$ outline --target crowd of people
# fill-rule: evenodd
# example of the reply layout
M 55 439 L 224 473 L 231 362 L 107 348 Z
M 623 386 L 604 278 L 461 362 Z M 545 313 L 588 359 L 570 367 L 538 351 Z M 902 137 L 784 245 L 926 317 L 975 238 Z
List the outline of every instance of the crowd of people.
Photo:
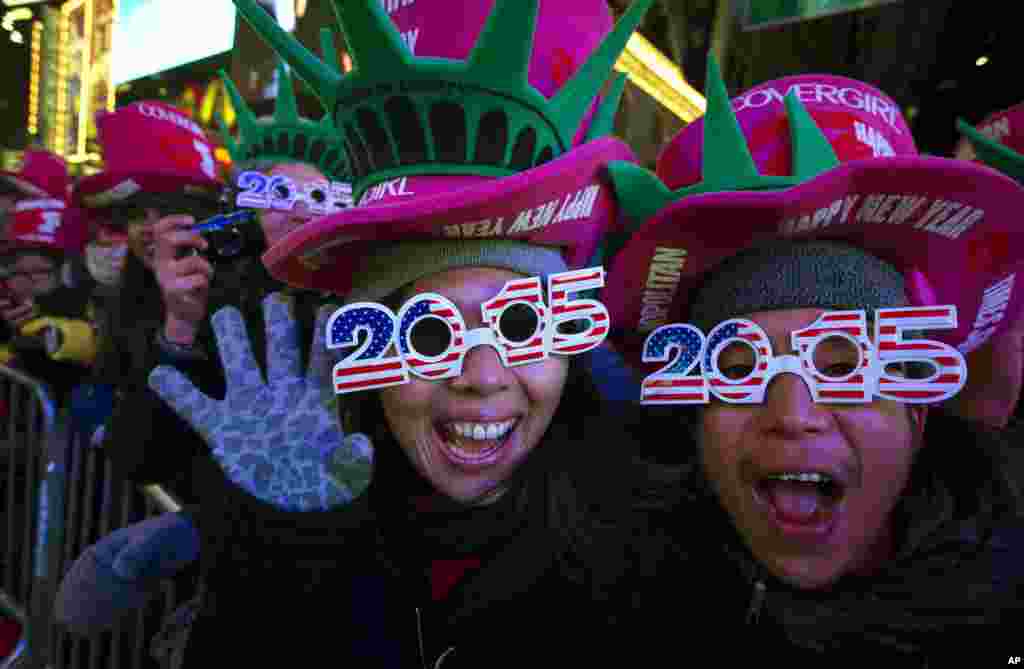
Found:
M 200 594 L 172 617 L 154 650 L 165 667 L 266 666 L 325 659 L 363 667 L 449 667 L 488 663 L 649 664 L 705 643 L 692 660 L 878 661 L 933 668 L 964 657 L 1017 657 L 1024 614 L 1024 531 L 1017 409 L 1024 371 L 1024 303 L 1014 285 L 1024 254 L 1024 105 L 993 114 L 977 128 L 961 124 L 965 148 L 954 158 L 920 156 L 897 104 L 868 83 L 825 74 L 771 80 L 730 99 L 713 58 L 708 58 L 706 114 L 664 146 L 655 171 L 644 169 L 612 129 L 625 81 L 612 68 L 652 0 L 635 0 L 616 24 L 604 0 L 463 0 L 335 3 L 355 69 L 343 75 L 327 34 L 322 60 L 304 48 L 252 0 L 232 1 L 282 60 L 275 114 L 258 119 L 226 78 L 239 121 L 230 175 L 218 174 L 209 138 L 182 112 L 159 102 L 133 103 L 97 119 L 104 171 L 72 184 L 59 157 L 29 150 L 20 171 L 3 173 L 3 362 L 47 383 L 63 404 L 84 384 L 111 393 L 111 411 L 87 430 L 126 481 L 162 484 L 185 508 L 113 532 L 83 552 L 65 575 L 56 604 L 58 621 L 79 635 L 98 634 L 144 604 L 166 580 L 196 569 Z M 303 188 L 324 182 L 350 183 L 354 199 L 325 214 L 303 203 L 256 209 L 259 243 L 228 259 L 216 254 L 196 223 L 232 209 L 244 174 Z M 298 116 L 293 76 L 313 90 L 327 114 L 318 121 Z

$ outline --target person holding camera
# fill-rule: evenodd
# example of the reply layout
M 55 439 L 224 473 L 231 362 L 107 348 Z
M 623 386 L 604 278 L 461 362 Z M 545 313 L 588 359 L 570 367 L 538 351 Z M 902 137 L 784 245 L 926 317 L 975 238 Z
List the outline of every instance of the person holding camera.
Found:
M 99 350 L 91 382 L 114 395 L 113 412 L 95 437 L 110 453 L 114 470 L 123 478 L 134 479 L 132 452 L 147 447 L 162 430 L 182 430 L 179 422 L 145 425 L 135 420 L 130 406 L 134 398 L 145 391 L 145 375 L 164 355 L 156 335 L 164 319 L 164 305 L 153 269 L 155 249 L 154 224 L 163 217 L 184 212 L 204 217 L 218 212 L 223 188 L 214 158 L 214 148 L 200 127 L 182 111 L 160 102 L 142 101 L 97 116 L 97 128 L 106 166 L 102 172 L 82 178 L 75 186 L 74 201 L 87 210 L 100 229 L 118 233 L 115 237 L 128 245 L 119 280 L 96 285 L 93 298 L 100 338 Z M 189 498 L 188 476 L 175 473 L 168 482 L 173 494 Z M 191 440 L 194 452 L 201 453 L 201 440 Z M 185 436 L 181 447 L 188 450 L 190 442 Z
M 270 276 L 259 258 L 269 244 L 274 244 L 293 229 L 312 220 L 316 214 L 304 201 L 292 207 L 245 210 L 199 222 L 196 215 L 168 215 L 153 221 L 151 253 L 130 258 L 123 290 L 131 290 L 130 273 L 144 259 L 149 260 L 152 301 L 162 306 L 160 322 L 140 337 L 155 343 L 155 352 L 138 370 L 147 374 L 160 363 L 182 371 L 211 397 L 224 397 L 225 375 L 211 329 L 209 313 L 227 305 L 238 309 L 244 316 L 245 328 L 264 366 L 265 330 L 262 303 L 271 292 L 288 293 L 299 315 L 303 341 L 312 340 L 313 319 L 322 297 L 314 291 L 292 291 Z M 226 142 L 235 164 L 230 178 L 236 185 L 245 173 L 254 179 L 287 178 L 274 183 L 297 191 L 329 194 L 328 179 L 343 187 L 348 171 L 341 143 L 327 132 L 324 125 L 298 117 L 290 75 L 282 67 L 277 107 L 272 119 L 256 119 L 229 78 L 224 78 L 238 115 L 239 139 Z M 195 483 L 220 474 L 203 440 L 149 388 L 139 389 L 120 401 L 106 442 L 119 472 L 135 482 L 169 484 L 176 493 L 186 487 L 176 485 L 182 478 L 188 480 L 188 495 L 181 496 L 188 514 L 199 514 L 204 507 L 220 515 L 219 499 L 203 499 Z M 176 576 L 195 562 L 198 552 L 197 538 L 183 514 L 169 514 L 120 531 L 79 560 L 73 587 L 67 587 L 63 615 L 72 628 L 87 632 L 142 604 L 158 581 L 139 571 L 117 571 L 119 581 L 129 582 L 131 587 L 110 589 L 109 569 L 126 546 L 171 545 L 177 558 L 172 568 L 161 564 L 161 578 Z M 75 615 L 76 603 L 97 584 L 110 593 L 99 612 L 91 599 L 84 618 Z M 177 627 L 170 623 L 154 642 L 154 652 L 167 661 L 159 647 L 181 645 L 161 638 L 175 635 Z M 172 448 L 155 435 L 177 435 Z M 192 608 L 189 603 L 171 618 L 178 620 Z M 212 563 L 219 549 L 207 548 Z
M 285 232 L 314 218 L 314 213 L 302 202 L 289 209 L 271 209 L 239 212 L 239 222 L 201 235 L 196 227 L 217 227 L 218 217 L 203 222 L 196 211 L 160 216 L 150 211 L 150 224 L 144 229 L 146 244 L 131 244 L 134 260 L 128 260 L 121 302 L 147 303 L 146 333 L 135 326 L 133 339 L 150 347 L 152 354 L 139 361 L 136 378 L 142 378 L 158 364 L 169 364 L 183 371 L 212 396 L 224 396 L 224 379 L 207 315 L 229 304 L 245 314 L 249 332 L 259 350 L 263 347 L 262 299 L 271 292 L 284 290 L 282 284 L 270 277 L 259 259 L 268 242 L 276 242 Z M 275 118 L 257 121 L 231 82 L 226 79 L 238 116 L 239 140 L 226 142 L 233 158 L 232 183 L 246 172 L 287 176 L 296 190 L 312 183 L 342 178 L 346 172 L 341 146 L 325 134 L 321 125 L 298 117 L 290 77 L 283 71 Z M 141 483 L 171 484 L 172 490 L 184 492 L 183 501 L 196 504 L 198 496 L 185 481 L 191 479 L 192 458 L 205 456 L 207 448 L 195 432 L 185 424 L 148 388 L 139 388 L 120 402 L 105 443 L 118 470 L 127 478 Z M 314 292 L 293 294 L 305 317 L 305 331 L 311 338 L 312 314 L 320 297 Z M 141 264 L 147 266 L 145 301 L 131 282 Z M 156 434 L 187 434 L 174 449 L 155 439 Z M 280 136 L 297 149 L 278 153 Z M 312 153 L 317 144 L 328 149 Z

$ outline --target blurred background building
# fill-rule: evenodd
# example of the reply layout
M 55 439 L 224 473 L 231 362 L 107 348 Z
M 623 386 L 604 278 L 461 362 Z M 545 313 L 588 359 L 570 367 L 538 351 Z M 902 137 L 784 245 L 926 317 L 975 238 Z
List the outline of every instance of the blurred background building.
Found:
M 1024 100 L 1024 94 L 1007 35 L 1015 3 L 972 3 L 965 0 L 658 0 L 618 66 L 632 81 L 618 121 L 619 133 L 631 142 L 646 165 L 653 165 L 659 148 L 678 130 L 703 112 L 704 70 L 709 49 L 717 55 L 732 94 L 757 83 L 788 74 L 826 71 L 874 83 L 901 104 L 922 152 L 951 156 L 957 139 L 953 120 L 960 115 L 975 123 L 990 112 Z M 66 157 L 77 173 L 89 173 L 101 166 L 95 131 L 95 113 L 140 99 L 159 99 L 181 106 L 214 135 L 219 134 L 218 115 L 231 127 L 235 116 L 216 73 L 220 68 L 229 72 L 257 113 L 270 113 L 276 89 L 274 55 L 238 17 L 230 0 L 0 0 L 0 164 L 12 163 L 27 145 L 40 144 Z M 336 25 L 329 0 L 260 0 L 267 10 L 311 49 L 319 52 L 319 28 Z M 311 117 L 323 115 L 316 101 L 300 86 L 299 105 Z M 618 14 L 631 0 L 608 0 Z M 338 38 L 339 59 L 345 64 L 344 41 Z

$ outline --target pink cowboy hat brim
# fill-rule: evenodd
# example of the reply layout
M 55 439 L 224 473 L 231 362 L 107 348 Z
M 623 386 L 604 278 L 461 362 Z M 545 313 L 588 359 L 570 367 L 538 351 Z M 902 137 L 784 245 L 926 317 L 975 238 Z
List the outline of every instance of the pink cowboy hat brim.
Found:
M 108 207 L 124 201 L 140 193 L 151 194 L 179 194 L 196 198 L 215 200 L 219 197 L 221 186 L 217 181 L 200 177 L 192 173 L 181 172 L 174 170 L 152 170 L 144 173 L 134 172 L 106 171 L 83 178 L 75 188 L 74 197 L 76 204 L 88 208 L 97 208 Z
M 535 244 L 562 247 L 569 267 L 585 266 L 617 211 L 611 184 L 604 173 L 604 166 L 611 161 L 636 162 L 631 148 L 615 138 L 607 137 L 591 141 L 544 165 L 509 177 L 481 180 L 468 186 L 377 206 L 360 206 L 304 224 L 269 249 L 262 258 L 271 275 L 292 286 L 344 294 L 350 289 L 360 251 L 368 243 L 421 239 L 517 239 Z M 586 206 L 574 209 L 579 215 L 562 215 L 585 194 Z M 539 217 L 528 214 L 544 209 Z
M 51 193 L 29 181 L 25 180 L 21 174 L 14 172 L 4 170 L 0 170 L 0 180 L 7 182 L 14 188 L 27 196 L 34 197 L 63 197 L 63 195 L 56 193 Z
M 689 196 L 664 208 L 632 235 L 609 269 L 602 301 L 609 309 L 614 336 L 629 358 L 638 365 L 644 338 L 659 325 L 687 322 L 689 304 L 704 275 L 725 259 L 757 244 L 778 238 L 839 240 L 855 245 L 893 264 L 908 277 L 908 296 L 913 304 L 957 305 L 957 329 L 931 332 L 929 337 L 968 352 L 979 346 L 978 329 L 992 324 L 978 320 L 988 290 L 1002 295 L 998 288 L 1024 267 L 1024 227 L 1019 224 L 1024 205 L 1024 189 L 1004 175 L 980 165 L 943 158 L 897 157 L 850 161 L 810 181 L 782 191 L 723 192 Z M 1022 307 L 1021 290 L 1011 290 L 998 326 L 986 334 L 993 337 L 1012 322 Z

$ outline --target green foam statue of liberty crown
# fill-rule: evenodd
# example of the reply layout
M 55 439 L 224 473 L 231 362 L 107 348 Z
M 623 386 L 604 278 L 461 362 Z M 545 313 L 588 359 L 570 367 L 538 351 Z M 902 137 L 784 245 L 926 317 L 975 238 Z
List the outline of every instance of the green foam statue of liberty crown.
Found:
M 616 161 L 607 165 L 623 214 L 631 220 L 620 232 L 608 235 L 592 262 L 608 262 L 646 222 L 664 208 L 687 197 L 710 193 L 750 191 L 778 191 L 800 184 L 832 169 L 840 164 L 833 148 L 809 113 L 793 92 L 786 95 L 785 102 L 791 137 L 793 174 L 789 176 L 760 175 L 735 114 L 716 59 L 709 53 L 708 58 L 705 92 L 707 107 L 703 122 L 702 179 L 699 183 L 673 191 L 653 172 L 636 164 Z
M 967 137 L 973 147 L 978 158 L 982 163 L 997 170 L 1024 185 L 1024 155 L 1012 149 L 968 124 L 962 119 L 957 119 L 956 126 L 959 132 Z
M 809 180 L 840 165 L 833 147 L 793 91 L 786 96 L 785 101 L 791 137 L 793 174 L 789 176 L 766 176 L 759 173 L 733 109 L 716 60 L 709 53 L 706 82 L 707 107 L 703 122 L 702 181 L 691 186 L 672 191 L 651 171 L 634 164 L 617 161 L 609 164 L 608 168 L 622 206 L 628 217 L 641 224 L 665 207 L 684 198 L 700 194 L 739 191 L 774 191 L 786 189 Z
M 351 177 L 346 152 L 329 113 L 319 123 L 299 116 L 292 78 L 286 65 L 282 63 L 278 67 L 278 90 L 274 114 L 270 122 L 258 120 L 243 98 L 232 80 L 222 70 L 220 74 L 237 115 L 239 131 L 238 141 L 233 140 L 222 119 L 218 118 L 226 145 L 233 161 L 241 163 L 254 160 L 280 162 L 302 162 L 314 165 L 330 180 L 348 182 Z M 321 35 L 324 54 L 334 54 L 333 35 L 326 28 Z
M 335 63 L 321 61 L 282 28 L 253 0 L 233 0 L 242 16 L 295 71 L 332 113 L 351 165 L 356 201 L 370 185 L 401 176 L 454 174 L 504 177 L 544 164 L 568 152 L 579 129 L 628 40 L 653 0 L 636 0 L 585 64 L 550 100 L 529 84 L 528 78 L 539 0 L 495 0 L 494 7 L 467 61 L 413 56 L 378 0 L 333 0 L 336 16 L 341 24 L 353 63 L 353 71 L 344 76 Z M 625 82 L 621 75 L 601 104 L 588 130 L 587 141 L 610 133 Z

